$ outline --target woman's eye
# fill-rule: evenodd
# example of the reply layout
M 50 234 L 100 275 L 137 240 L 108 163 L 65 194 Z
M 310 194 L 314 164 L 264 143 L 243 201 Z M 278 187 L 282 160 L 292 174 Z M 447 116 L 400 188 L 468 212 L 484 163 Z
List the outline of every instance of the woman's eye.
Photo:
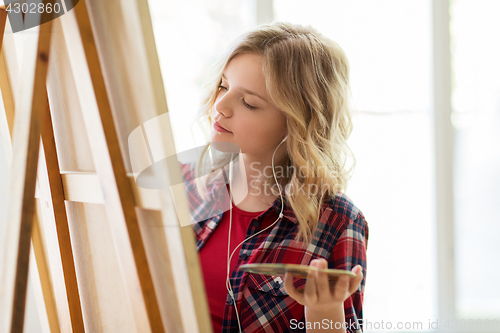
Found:
M 248 104 L 243 100 L 242 101 L 243 105 L 249 109 L 253 110 L 257 108 Z
M 253 110 L 257 108 L 258 107 L 255 107 L 247 103 L 246 103 L 244 99 L 242 99 L 242 104 L 247 108 L 251 110 Z M 227 90 L 229 89 L 225 86 L 221 84 L 221 85 L 218 86 L 219 91 L 223 90 Z

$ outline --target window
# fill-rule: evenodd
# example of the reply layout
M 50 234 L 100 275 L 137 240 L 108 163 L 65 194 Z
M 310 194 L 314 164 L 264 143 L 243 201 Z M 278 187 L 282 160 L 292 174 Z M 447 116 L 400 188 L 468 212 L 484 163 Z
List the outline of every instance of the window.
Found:
M 191 134 L 191 124 L 197 111 L 200 106 L 207 72 L 227 48 L 232 40 L 255 25 L 255 19 L 254 0 L 234 1 L 224 0 L 210 1 L 190 0 L 186 1 L 160 0 L 149 0 L 149 3 L 157 49 L 168 102 L 169 112 L 177 151 L 184 151 L 205 144 L 206 140 L 196 126 L 192 127 L 194 138 Z
M 452 120 L 456 130 L 455 139 L 455 180 L 454 184 L 456 243 L 456 289 L 457 311 L 461 318 L 471 319 L 484 318 L 500 320 L 500 286 L 495 282 L 500 280 L 500 269 L 496 263 L 500 252 L 500 244 L 497 239 L 500 234 L 500 218 L 498 214 L 500 199 L 500 64 L 500 39 L 498 39 L 500 2 L 487 0 L 454 0 L 451 7 L 452 18 L 451 29 L 453 52 L 454 89 L 452 99 L 454 112 Z

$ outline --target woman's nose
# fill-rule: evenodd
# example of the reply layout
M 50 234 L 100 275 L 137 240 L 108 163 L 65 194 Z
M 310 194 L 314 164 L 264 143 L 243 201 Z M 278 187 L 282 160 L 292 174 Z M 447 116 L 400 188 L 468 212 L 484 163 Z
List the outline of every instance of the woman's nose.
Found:
M 215 102 L 214 107 L 217 113 L 221 113 L 222 114 L 226 117 L 230 117 L 232 114 L 232 108 L 230 98 L 228 98 L 228 96 L 227 92 L 223 95 L 218 97 Z

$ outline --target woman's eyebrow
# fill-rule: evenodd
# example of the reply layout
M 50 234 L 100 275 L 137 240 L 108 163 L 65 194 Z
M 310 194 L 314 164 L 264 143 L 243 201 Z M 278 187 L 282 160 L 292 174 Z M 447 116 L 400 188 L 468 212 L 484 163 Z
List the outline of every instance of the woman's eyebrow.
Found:
M 236 88 L 245 92 L 248 94 L 253 95 L 259 98 L 267 103 L 270 103 L 267 100 L 258 94 L 257 93 L 245 88 L 241 87 L 236 87 Z M 222 79 L 223 77 L 226 81 L 227 79 L 224 74 L 222 74 Z

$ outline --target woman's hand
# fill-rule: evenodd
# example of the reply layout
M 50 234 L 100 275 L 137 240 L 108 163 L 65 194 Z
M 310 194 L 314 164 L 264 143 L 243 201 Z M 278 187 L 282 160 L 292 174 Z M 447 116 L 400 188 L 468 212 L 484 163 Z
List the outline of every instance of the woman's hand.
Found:
M 305 287 L 298 291 L 293 284 L 293 274 L 286 272 L 284 282 L 285 291 L 300 304 L 313 311 L 324 312 L 330 309 L 336 309 L 343 306 L 344 301 L 353 293 L 357 290 L 363 278 L 361 266 L 357 265 L 351 270 L 357 277 L 351 277 L 343 275 L 336 280 L 329 281 L 326 272 L 310 271 L 308 274 Z M 323 258 L 311 260 L 310 266 L 316 267 L 322 269 L 327 269 L 327 261 Z

